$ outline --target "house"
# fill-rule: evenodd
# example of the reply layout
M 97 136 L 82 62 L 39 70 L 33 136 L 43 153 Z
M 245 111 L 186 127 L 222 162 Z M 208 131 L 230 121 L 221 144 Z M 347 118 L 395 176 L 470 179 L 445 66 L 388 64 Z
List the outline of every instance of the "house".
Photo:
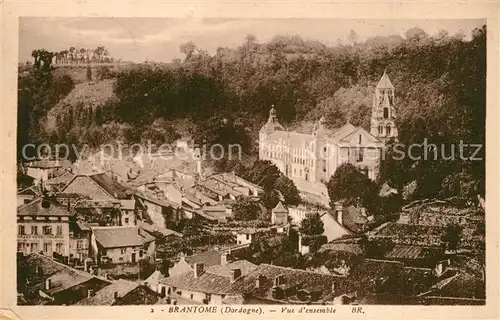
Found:
M 217 265 L 223 265 L 227 264 L 227 253 L 223 253 L 218 250 L 210 250 L 208 251 L 202 252 L 194 255 L 188 256 L 181 255 L 179 260 L 175 262 L 173 266 L 169 270 L 169 275 L 172 276 L 185 273 L 194 270 L 194 264 L 202 264 L 206 267 Z
M 90 256 L 90 248 L 91 230 L 89 226 L 85 224 L 85 222 L 78 220 L 74 221 L 70 221 L 70 231 L 69 254 L 69 263 L 73 265 L 78 266 L 84 265 L 85 269 L 86 271 L 88 266 L 84 264 Z
M 26 174 L 34 179 L 35 186 L 42 182 L 44 182 L 54 177 L 54 172 L 61 168 L 68 168 L 72 165 L 68 160 L 51 160 L 45 159 L 31 162 L 26 165 Z
M 159 190 L 155 191 L 148 189 L 136 190 L 134 196 L 139 206 L 146 209 L 142 213 L 148 216 L 149 220 L 158 228 L 166 228 L 172 224 L 177 224 L 183 216 L 182 207 L 164 197 L 164 193 Z
M 32 253 L 27 256 L 18 258 L 17 274 L 20 279 L 20 285 L 18 285 L 18 293 L 21 293 L 28 304 L 33 305 L 43 304 L 56 305 L 70 305 L 74 304 L 90 295 L 94 292 L 108 285 L 109 281 L 82 271 L 77 270 L 59 262 L 47 256 L 35 253 Z
M 97 200 L 79 199 L 74 205 L 74 210 L 78 218 L 88 223 L 96 223 L 100 225 L 115 226 L 123 225 L 126 217 L 134 223 L 135 221 L 135 216 L 133 213 L 129 214 L 131 210 L 125 210 L 122 206 L 121 200 Z M 130 208 L 130 204 L 126 203 L 127 208 Z M 125 225 L 129 225 L 128 219 Z
M 223 173 L 215 174 L 211 175 L 206 178 L 207 181 L 211 181 L 216 185 L 223 185 L 227 188 L 230 188 L 236 191 L 241 193 L 241 195 L 248 196 L 252 196 L 257 197 L 263 193 L 263 189 L 257 185 L 247 181 L 242 178 L 237 176 L 234 172 L 229 173 Z
M 359 234 L 364 232 L 370 219 L 366 213 L 366 210 L 363 208 L 359 208 L 351 205 L 349 206 L 345 206 L 340 202 L 336 202 L 334 206 L 334 212 L 337 222 L 342 226 L 349 231 L 354 234 Z
M 158 289 L 164 294 L 168 295 L 175 294 L 185 299 L 199 303 L 220 305 L 225 297 L 232 292 L 231 287 L 235 282 L 240 280 L 255 270 L 257 266 L 245 260 L 240 260 L 228 264 L 207 266 L 200 262 L 194 263 L 193 269 L 183 273 L 175 275 L 159 280 Z
M 53 177 L 44 182 L 44 188 L 48 190 L 56 192 L 60 190 L 65 186 L 73 179 L 75 175 L 70 171 L 62 168 L 58 168 L 53 174 Z
M 320 217 L 323 224 L 324 230 L 323 234 L 327 237 L 328 242 L 348 236 L 353 234 L 348 230 L 341 224 L 339 222 L 336 217 L 335 217 L 328 211 L 323 213 Z
M 233 217 L 232 208 L 230 205 L 220 204 L 218 205 L 211 206 L 207 205 L 203 206 L 201 210 L 204 214 L 214 218 L 219 222 L 227 222 L 228 218 L 232 218 Z
M 264 264 L 260 264 L 255 269 L 240 280 L 232 284 L 228 294 L 240 296 L 244 298 L 246 304 L 321 304 L 330 303 L 341 304 L 342 302 L 349 303 L 341 298 L 345 295 L 354 293 L 346 279 L 341 277 L 298 269 L 295 269 L 272 265 Z
M 92 251 L 92 258 L 98 263 L 124 263 L 128 262 L 135 263 L 143 259 L 150 257 L 154 257 L 155 253 L 155 238 L 145 231 L 138 227 L 134 226 L 132 227 L 91 227 L 92 231 L 91 241 Z
M 136 224 L 135 202 L 135 199 L 121 199 L 123 200 L 119 200 L 120 204 L 121 217 L 121 221 L 120 225 L 123 226 L 135 226 Z
M 236 232 L 236 240 L 238 245 L 246 244 L 250 244 L 251 243 L 253 239 L 255 234 L 258 232 L 256 228 L 244 228 Z
M 374 91 L 371 119 L 370 133 L 361 127 L 355 126 L 348 122 L 343 126 L 335 130 L 329 130 L 325 124 L 325 118 L 321 117 L 310 133 L 301 133 L 294 131 L 288 131 L 279 123 L 276 108 L 272 107 L 270 111 L 268 120 L 259 131 L 259 159 L 272 161 L 284 175 L 294 180 L 300 180 L 320 185 L 329 180 L 339 166 L 344 163 L 350 163 L 365 171 L 368 177 L 372 180 L 376 178 L 380 159 L 380 153 L 386 141 L 391 138 L 397 139 L 398 131 L 395 123 L 396 117 L 394 87 L 389 79 L 388 75 L 384 72 Z
M 36 198 L 42 195 L 42 194 L 38 187 L 32 186 L 29 187 L 24 189 L 17 192 L 17 207 L 28 203 L 32 201 Z
M 271 214 L 271 223 L 274 224 L 284 224 L 288 223 L 288 211 L 283 205 L 281 201 L 279 201 L 277 205 L 272 209 Z
M 132 193 L 130 190 L 106 174 L 102 173 L 86 176 L 88 175 L 76 175 L 61 191 L 61 193 L 76 193 L 88 197 L 93 200 L 114 200 L 131 199 Z
M 17 251 L 26 254 L 43 252 L 46 256 L 53 256 L 54 253 L 65 257 L 69 257 L 70 232 L 69 223 L 73 214 L 69 211 L 68 207 L 57 202 L 48 196 L 38 198 L 17 208 L 17 226 L 18 230 L 17 237 Z
M 138 220 L 137 221 L 137 226 L 148 233 L 153 236 L 158 240 L 161 239 L 165 239 L 167 242 L 169 238 L 170 239 L 178 238 L 183 236 L 182 233 L 177 232 L 173 230 L 165 228 L 160 228 L 155 225 L 150 224 L 144 221 Z
M 304 219 L 308 217 L 313 216 L 316 214 L 321 214 L 327 210 L 321 210 L 314 206 L 313 206 L 301 204 L 300 205 L 288 207 L 288 213 L 291 219 L 293 224 L 299 226 Z
M 157 303 L 161 298 L 159 294 L 141 283 L 119 279 L 106 286 L 99 290 L 89 297 L 79 301 L 76 305 L 88 306 L 95 305 L 99 306 L 136 305 L 152 305 Z

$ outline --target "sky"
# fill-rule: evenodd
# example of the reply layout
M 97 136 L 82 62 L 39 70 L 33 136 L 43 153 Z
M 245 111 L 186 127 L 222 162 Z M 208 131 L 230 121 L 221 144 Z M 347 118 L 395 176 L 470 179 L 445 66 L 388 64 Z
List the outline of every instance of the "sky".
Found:
M 339 39 L 346 41 L 350 30 L 355 30 L 360 41 L 373 36 L 396 35 L 403 36 L 408 29 L 415 27 L 421 28 L 432 36 L 442 29 L 446 30 L 452 35 L 461 31 L 470 36 L 472 29 L 485 25 L 485 20 L 471 19 L 463 20 L 353 20 L 331 19 L 187 19 L 165 18 L 30 18 L 20 18 L 19 27 L 19 58 L 21 62 L 32 60 L 31 53 L 34 49 L 45 49 L 51 51 L 61 51 L 72 46 L 79 48 L 94 48 L 105 45 L 112 57 L 120 58 L 126 61 L 141 62 L 148 60 L 163 62 L 169 62 L 173 59 L 183 57 L 179 50 L 179 45 L 191 40 L 199 48 L 213 54 L 218 47 L 234 48 L 243 43 L 245 36 L 249 34 L 255 35 L 258 42 L 266 42 L 278 35 L 299 35 L 304 39 L 320 41 L 326 45 L 336 45 Z

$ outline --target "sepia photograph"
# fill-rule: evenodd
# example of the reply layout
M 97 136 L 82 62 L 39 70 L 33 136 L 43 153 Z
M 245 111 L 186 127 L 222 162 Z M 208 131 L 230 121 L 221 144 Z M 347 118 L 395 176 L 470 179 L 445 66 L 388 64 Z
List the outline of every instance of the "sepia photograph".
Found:
M 239 308 L 243 305 L 308 305 L 322 307 L 349 305 L 486 306 L 486 295 L 486 142 L 487 19 L 408 19 L 85 17 L 20 17 L 18 26 L 17 125 L 17 205 L 15 234 L 17 245 L 17 306 L 172 306 L 181 311 L 194 306 L 209 313 L 212 307 Z M 262 310 L 247 308 L 249 315 Z

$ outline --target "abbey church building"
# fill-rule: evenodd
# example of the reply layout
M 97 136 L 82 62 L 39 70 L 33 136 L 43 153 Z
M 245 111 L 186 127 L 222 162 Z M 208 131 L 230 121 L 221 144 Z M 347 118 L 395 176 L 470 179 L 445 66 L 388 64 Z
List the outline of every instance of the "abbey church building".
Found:
M 373 180 L 377 178 L 382 148 L 387 140 L 391 138 L 397 139 L 398 133 L 395 123 L 396 112 L 394 94 L 394 87 L 385 71 L 373 93 L 373 101 L 370 133 L 361 127 L 355 126 L 348 122 L 338 129 L 331 130 L 325 127 L 325 121 L 324 116 L 316 123 L 312 132 L 308 134 L 285 130 L 279 122 L 277 113 L 274 107 L 270 110 L 268 121 L 264 124 L 259 133 L 259 159 L 272 161 L 288 178 L 298 181 L 326 183 L 342 163 L 350 163 L 363 170 Z

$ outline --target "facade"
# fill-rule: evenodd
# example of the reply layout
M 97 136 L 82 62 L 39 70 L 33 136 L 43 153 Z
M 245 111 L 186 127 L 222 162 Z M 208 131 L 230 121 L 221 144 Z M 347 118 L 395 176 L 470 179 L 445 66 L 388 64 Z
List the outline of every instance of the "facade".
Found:
M 280 200 L 280 202 L 276 205 L 276 207 L 272 209 L 271 219 L 271 223 L 274 224 L 280 224 L 278 225 L 287 224 L 288 222 L 288 211 L 283 205 Z
M 69 256 L 70 248 L 70 228 L 69 226 L 71 214 L 67 207 L 53 201 L 41 197 L 17 208 L 17 224 L 18 228 L 17 241 L 17 251 L 26 254 L 43 252 L 43 254 L 52 257 L 54 253 L 67 257 Z
M 317 183 L 323 183 L 329 180 L 339 166 L 344 163 L 350 163 L 363 170 L 373 180 L 377 178 L 381 151 L 386 140 L 392 137 L 397 138 L 398 133 L 394 123 L 396 115 L 394 104 L 394 88 L 385 72 L 375 90 L 372 109 L 371 132 L 348 123 L 335 130 L 328 130 L 325 125 L 325 120 L 323 116 L 316 124 L 311 134 L 300 133 L 293 131 L 286 131 L 278 120 L 277 113 L 274 107 L 271 109 L 267 123 L 262 127 L 259 133 L 259 159 L 272 161 L 287 177 L 296 180 Z
M 90 253 L 90 247 L 91 229 L 81 221 L 70 221 L 70 232 L 69 255 L 69 262 L 75 265 L 80 265 L 84 264 L 89 257 Z
M 137 227 L 92 227 L 91 246 L 92 258 L 99 263 L 134 263 L 155 255 L 155 238 L 145 231 Z

